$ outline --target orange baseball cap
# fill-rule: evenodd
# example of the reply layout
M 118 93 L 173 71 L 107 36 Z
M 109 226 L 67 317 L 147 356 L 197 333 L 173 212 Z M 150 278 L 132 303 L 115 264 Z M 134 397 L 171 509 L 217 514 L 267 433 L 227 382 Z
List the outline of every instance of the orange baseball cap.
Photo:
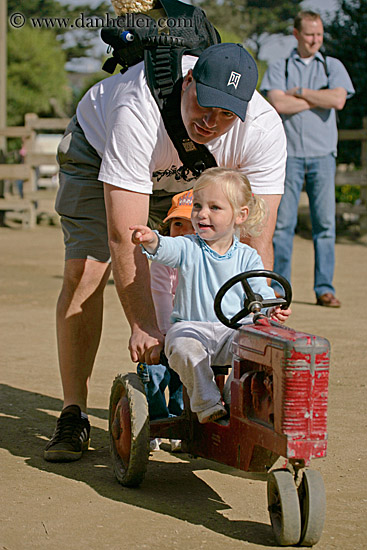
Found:
M 172 199 L 172 205 L 168 212 L 167 217 L 162 221 L 165 222 L 173 218 L 184 218 L 190 220 L 193 203 L 193 193 L 192 189 L 175 195 Z

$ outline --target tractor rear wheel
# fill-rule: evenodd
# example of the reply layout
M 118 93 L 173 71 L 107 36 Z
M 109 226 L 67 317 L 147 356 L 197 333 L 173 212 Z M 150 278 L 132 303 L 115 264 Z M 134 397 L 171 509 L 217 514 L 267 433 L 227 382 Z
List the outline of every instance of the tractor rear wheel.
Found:
M 150 430 L 148 408 L 144 387 L 138 375 L 134 373 L 130 373 L 123 375 L 118 375 L 115 379 L 111 388 L 109 412 L 110 451 L 115 475 L 118 481 L 123 485 L 129 487 L 136 487 L 140 485 L 144 478 L 149 458 L 149 440 Z

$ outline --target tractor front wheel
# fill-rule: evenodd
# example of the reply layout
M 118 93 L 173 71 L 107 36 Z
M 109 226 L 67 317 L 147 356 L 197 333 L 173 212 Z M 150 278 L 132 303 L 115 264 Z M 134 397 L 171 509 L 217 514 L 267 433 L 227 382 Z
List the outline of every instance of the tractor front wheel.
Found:
M 283 469 L 281 470 L 275 470 L 270 473 L 268 477 L 267 489 L 268 503 L 268 509 L 274 534 L 278 544 L 282 546 L 289 546 L 297 544 L 300 540 L 301 534 L 301 517 L 298 496 L 296 486 L 292 474 L 289 470 Z
M 301 521 L 302 525 L 301 530 L 300 546 L 312 546 L 318 542 L 321 536 L 325 519 L 326 511 L 326 498 L 323 480 L 321 474 L 316 470 L 305 469 L 303 472 L 302 480 L 299 486 L 298 491 L 301 515 Z

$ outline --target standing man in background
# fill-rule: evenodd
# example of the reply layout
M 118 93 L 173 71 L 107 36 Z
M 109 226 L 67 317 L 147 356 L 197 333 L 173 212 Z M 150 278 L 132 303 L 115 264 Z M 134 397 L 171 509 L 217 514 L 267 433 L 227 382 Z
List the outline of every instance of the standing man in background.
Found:
M 342 303 L 336 298 L 333 283 L 335 259 L 335 179 L 337 144 L 336 110 L 342 110 L 347 99 L 354 94 L 353 84 L 343 64 L 337 59 L 323 56 L 319 51 L 323 43 L 323 25 L 320 15 L 312 11 L 302 11 L 295 17 L 293 34 L 297 40 L 298 45 L 287 59 L 281 59 L 270 65 L 264 76 L 261 86 L 261 91 L 282 117 L 287 138 L 287 159 L 285 189 L 279 208 L 277 222 L 273 240 L 274 248 L 274 271 L 290 280 L 293 240 L 297 222 L 298 204 L 304 181 L 309 200 L 315 256 L 314 289 L 318 305 L 329 307 L 340 307 Z M 275 291 L 279 293 L 281 289 L 273 280 Z

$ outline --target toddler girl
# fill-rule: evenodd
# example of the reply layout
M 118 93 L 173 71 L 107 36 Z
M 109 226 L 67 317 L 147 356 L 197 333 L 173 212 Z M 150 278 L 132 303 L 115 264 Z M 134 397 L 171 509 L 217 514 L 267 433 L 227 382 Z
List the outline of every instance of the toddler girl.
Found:
M 236 233 L 255 235 L 261 231 L 261 224 L 266 215 L 265 201 L 253 194 L 247 177 L 237 171 L 223 168 L 212 168 L 205 171 L 198 179 L 193 190 L 193 205 L 191 220 L 196 234 L 176 238 L 164 237 L 144 226 L 132 226 L 132 242 L 142 245 L 143 252 L 152 260 L 178 269 L 179 277 L 171 319 L 172 325 L 166 334 L 165 353 L 171 368 L 177 372 L 188 393 L 192 411 L 197 413 L 199 422 L 204 423 L 216 420 L 227 415 L 210 365 L 227 365 L 232 361 L 231 347 L 234 331 L 220 323 L 215 314 L 213 305 L 215 296 L 219 289 L 228 279 L 241 272 L 263 269 L 262 261 L 256 250 L 238 240 Z M 226 294 L 222 303 L 223 312 L 229 319 L 243 307 L 244 291 L 240 283 Z M 274 298 L 274 292 L 264 278 L 255 278 L 249 281 L 255 293 L 261 294 L 264 299 Z M 291 314 L 290 309 L 282 310 L 277 306 L 268 311 L 268 315 L 282 322 Z

